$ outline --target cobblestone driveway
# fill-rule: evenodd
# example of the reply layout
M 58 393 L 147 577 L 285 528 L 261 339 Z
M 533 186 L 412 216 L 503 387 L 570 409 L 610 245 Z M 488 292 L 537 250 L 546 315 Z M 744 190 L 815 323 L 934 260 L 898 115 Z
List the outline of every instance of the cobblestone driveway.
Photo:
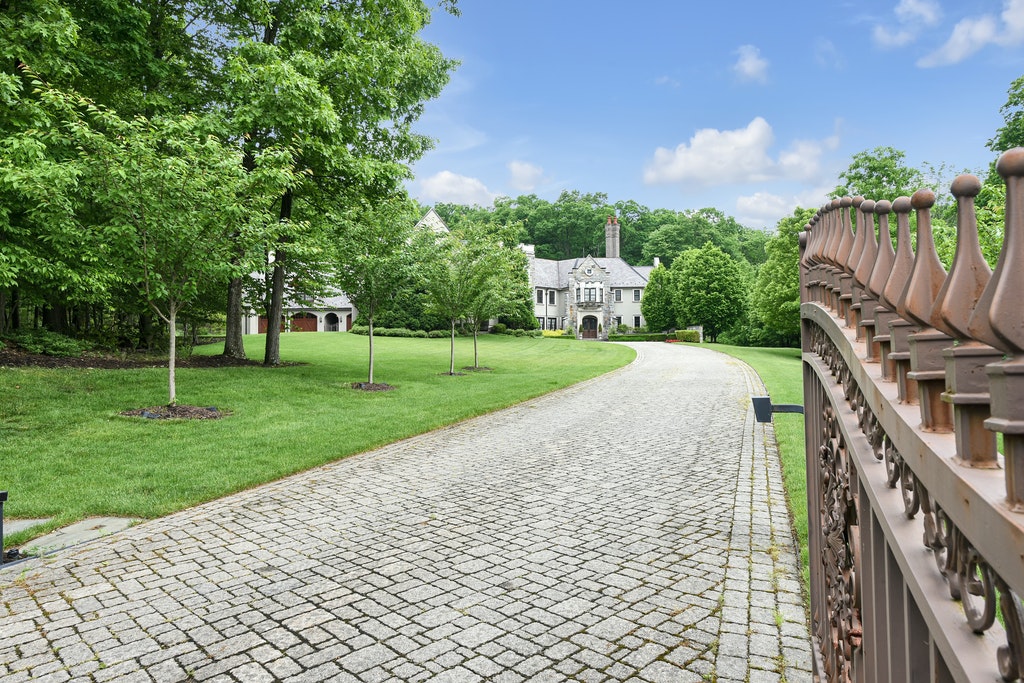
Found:
M 810 652 L 792 538 L 776 457 L 764 451 L 771 432 L 754 423 L 748 397 L 762 390 L 746 366 L 706 349 L 665 344 L 637 344 L 638 360 L 627 368 L 548 396 L 147 523 L 55 556 L 0 570 L 0 679 L 65 681 L 565 681 L 809 681 Z

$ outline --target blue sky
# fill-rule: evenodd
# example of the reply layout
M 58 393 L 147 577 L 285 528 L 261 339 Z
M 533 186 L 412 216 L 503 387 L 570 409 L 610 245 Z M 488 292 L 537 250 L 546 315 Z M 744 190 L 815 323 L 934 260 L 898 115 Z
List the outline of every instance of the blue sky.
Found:
M 461 64 L 442 96 L 428 104 L 416 130 L 437 139 L 437 146 L 414 165 L 410 193 L 426 205 L 441 201 L 490 206 L 494 197 L 533 194 L 553 202 L 563 189 L 606 193 L 612 202 L 633 199 L 648 207 L 681 210 L 714 206 L 752 227 L 769 227 L 797 206 L 818 207 L 854 153 L 882 145 L 904 150 L 909 166 L 946 164 L 955 171 L 983 169 L 993 157 L 984 144 L 1004 121 L 999 112 L 1012 80 L 1024 74 L 1024 0 L 928 0 L 751 2 L 647 0 L 632 3 L 601 0 L 459 0 L 460 18 L 438 11 L 423 36 Z

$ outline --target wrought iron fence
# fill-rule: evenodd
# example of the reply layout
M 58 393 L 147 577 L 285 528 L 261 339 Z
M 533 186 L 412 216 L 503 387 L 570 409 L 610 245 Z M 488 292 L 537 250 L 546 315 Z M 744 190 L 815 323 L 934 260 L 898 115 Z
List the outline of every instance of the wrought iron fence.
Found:
M 996 167 L 1007 183 L 1005 238 L 995 271 L 991 271 L 980 251 L 974 200 L 982 186 L 976 177 L 962 174 L 950 187 L 957 202 L 957 248 L 948 276 L 935 250 L 930 213 L 936 195 L 927 190 L 893 200 L 835 199 L 817 213 L 801 237 L 802 336 L 806 426 L 811 597 L 816 676 L 825 681 L 1018 681 L 1024 668 L 1024 562 L 1024 147 L 1004 153 Z M 910 212 L 916 215 L 916 251 L 912 245 Z M 895 213 L 895 245 L 888 223 Z

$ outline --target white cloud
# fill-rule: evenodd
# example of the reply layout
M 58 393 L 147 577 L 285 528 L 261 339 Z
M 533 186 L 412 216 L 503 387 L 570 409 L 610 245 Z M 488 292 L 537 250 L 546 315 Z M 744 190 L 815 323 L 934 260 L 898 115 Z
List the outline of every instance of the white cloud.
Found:
M 524 192 L 532 192 L 543 176 L 543 169 L 538 166 L 525 162 L 514 160 L 506 164 L 510 174 L 510 185 L 515 189 Z
M 918 21 L 930 26 L 937 24 L 941 18 L 942 14 L 941 6 L 933 0 L 901 0 L 895 8 L 895 14 L 902 21 L 908 23 Z
M 774 141 L 773 129 L 764 118 L 757 117 L 742 129 L 722 131 L 715 129 L 703 129 L 696 132 L 687 143 L 680 144 L 675 149 L 659 148 L 655 150 L 654 157 L 645 170 L 644 177 L 645 184 L 690 183 L 708 186 L 761 182 L 774 179 L 811 180 L 820 174 L 822 153 L 827 149 L 834 149 L 838 143 L 838 136 L 834 135 L 823 141 L 796 140 L 774 160 L 768 152 Z
M 420 181 L 420 199 L 429 202 L 445 202 L 469 205 L 489 206 L 499 194 L 492 192 L 478 179 L 456 174 L 450 171 L 443 171 Z
M 830 188 L 821 187 L 798 194 L 785 197 L 767 192 L 757 192 L 752 195 L 738 197 L 736 204 L 736 213 L 737 219 L 740 223 L 749 227 L 760 228 L 773 228 L 781 218 L 791 215 L 796 207 L 815 208 L 825 203 Z
M 733 69 L 742 81 L 752 81 L 762 83 L 767 83 L 767 71 L 769 63 L 760 56 L 760 51 L 756 46 L 750 45 L 743 45 L 738 48 L 737 52 L 739 56 L 737 62 L 734 64 Z
M 941 47 L 917 61 L 917 66 L 925 68 L 957 64 L 989 45 L 1014 46 L 1024 43 L 1024 0 L 1006 0 L 1002 12 L 998 18 L 990 14 L 964 18 L 955 25 L 949 38 Z
M 872 36 L 876 44 L 884 48 L 893 48 L 905 46 L 915 41 L 922 26 L 934 26 L 939 22 L 942 16 L 942 10 L 939 4 L 934 0 L 901 0 L 894 9 L 897 25 L 893 27 L 881 24 L 874 25 Z
M 883 25 L 876 25 L 873 30 L 872 36 L 876 44 L 885 48 L 892 48 L 904 46 L 914 41 L 916 37 L 911 31 L 904 29 L 896 31 L 891 30 Z
M 674 88 L 678 88 L 681 85 L 679 81 L 669 76 L 665 75 L 666 76 L 661 76 L 655 79 L 655 84 L 659 86 L 666 86 Z

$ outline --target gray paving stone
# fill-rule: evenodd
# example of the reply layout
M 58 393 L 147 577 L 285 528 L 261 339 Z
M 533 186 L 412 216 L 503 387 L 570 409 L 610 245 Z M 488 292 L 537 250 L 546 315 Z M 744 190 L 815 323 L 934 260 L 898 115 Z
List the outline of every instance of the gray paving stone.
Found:
M 541 398 L 124 530 L 104 539 L 0 571 L 0 676 L 5 682 L 31 679 L 197 681 L 373 682 L 378 681 L 649 681 L 775 681 L 782 665 L 788 682 L 809 680 L 811 656 L 795 549 L 784 500 L 770 426 L 754 425 L 747 397 L 762 390 L 748 368 L 704 348 L 637 343 L 638 361 L 626 368 Z

